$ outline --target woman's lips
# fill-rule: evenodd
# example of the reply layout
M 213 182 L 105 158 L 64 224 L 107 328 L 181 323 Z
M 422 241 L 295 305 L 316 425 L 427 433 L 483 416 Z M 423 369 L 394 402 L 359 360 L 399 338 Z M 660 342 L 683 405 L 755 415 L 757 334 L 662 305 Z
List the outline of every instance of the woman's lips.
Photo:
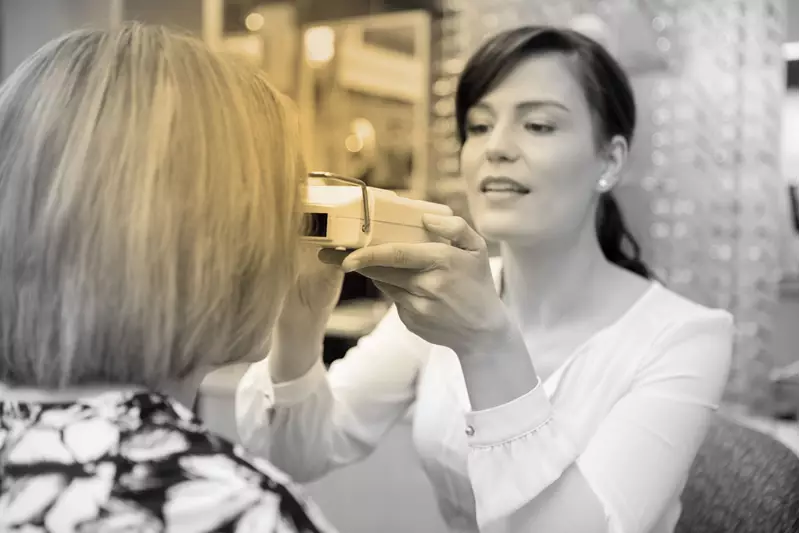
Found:
M 480 190 L 482 193 L 495 195 L 499 194 L 508 195 L 522 195 L 530 193 L 530 189 L 519 182 L 507 177 L 487 177 L 480 182 Z

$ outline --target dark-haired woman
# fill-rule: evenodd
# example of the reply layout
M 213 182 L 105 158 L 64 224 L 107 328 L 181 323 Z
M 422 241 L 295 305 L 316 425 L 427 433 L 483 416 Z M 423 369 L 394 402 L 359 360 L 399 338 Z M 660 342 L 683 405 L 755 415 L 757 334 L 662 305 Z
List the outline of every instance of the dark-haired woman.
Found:
M 310 480 L 367 456 L 413 403 L 414 442 L 436 493 L 441 512 L 452 531 L 672 533 L 680 512 L 679 496 L 710 417 L 721 398 L 731 362 L 733 323 L 727 311 L 708 309 L 674 294 L 652 278 L 610 192 L 622 173 L 635 127 L 635 105 L 631 86 L 619 65 L 599 44 L 573 31 L 544 27 L 524 27 L 495 36 L 473 54 L 459 81 L 456 103 L 462 167 L 471 212 L 481 236 L 456 217 L 427 217 L 427 228 L 452 243 L 374 246 L 350 254 L 341 266 L 370 276 L 396 304 L 380 325 L 327 372 L 319 361 L 324 324 L 337 290 L 331 270 L 307 279 L 304 292 L 288 300 L 269 357 L 251 368 L 240 383 L 237 402 L 239 428 L 246 443 L 265 451 L 268 439 L 271 459 L 298 479 Z M 501 257 L 490 260 L 482 237 L 501 242 Z M 321 254 L 322 261 L 336 264 L 342 258 Z

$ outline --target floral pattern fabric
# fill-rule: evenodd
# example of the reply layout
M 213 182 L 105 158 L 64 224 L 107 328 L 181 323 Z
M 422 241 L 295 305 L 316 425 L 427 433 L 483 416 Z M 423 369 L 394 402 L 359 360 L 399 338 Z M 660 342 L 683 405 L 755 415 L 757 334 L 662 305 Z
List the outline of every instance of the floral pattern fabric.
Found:
M 93 533 L 139 532 L 324 533 L 333 532 L 314 505 L 303 497 L 300 489 L 269 463 L 247 456 L 243 449 L 209 433 L 186 407 L 161 395 L 142 393 L 109 393 L 71 403 L 23 403 L 0 400 L 0 532 Z

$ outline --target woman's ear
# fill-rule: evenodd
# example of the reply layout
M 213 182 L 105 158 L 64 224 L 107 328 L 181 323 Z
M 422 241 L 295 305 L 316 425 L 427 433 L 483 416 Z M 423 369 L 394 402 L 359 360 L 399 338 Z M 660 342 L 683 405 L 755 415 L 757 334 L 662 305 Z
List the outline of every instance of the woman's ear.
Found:
M 607 144 L 603 152 L 604 165 L 602 173 L 597 182 L 597 191 L 601 193 L 607 192 L 614 188 L 622 178 L 622 170 L 627 160 L 628 154 L 628 144 L 624 137 L 620 135 L 615 135 Z

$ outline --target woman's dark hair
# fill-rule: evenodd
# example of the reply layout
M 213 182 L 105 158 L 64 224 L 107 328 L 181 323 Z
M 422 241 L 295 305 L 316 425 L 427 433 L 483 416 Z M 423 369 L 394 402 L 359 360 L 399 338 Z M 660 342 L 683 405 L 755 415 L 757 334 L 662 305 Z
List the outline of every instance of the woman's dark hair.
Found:
M 631 145 L 636 121 L 636 108 L 633 90 L 627 76 L 619 64 L 602 45 L 576 31 L 545 26 L 524 26 L 497 34 L 482 45 L 469 59 L 458 81 L 455 103 L 459 139 L 462 144 L 466 141 L 466 117 L 468 110 L 526 59 L 536 54 L 551 52 L 559 52 L 575 59 L 578 77 L 593 114 L 597 146 L 602 146 L 619 134 Z M 652 278 L 652 272 L 640 257 L 640 247 L 626 225 L 618 204 L 610 192 L 602 193 L 597 211 L 596 230 L 602 252 L 608 261 L 646 278 Z

